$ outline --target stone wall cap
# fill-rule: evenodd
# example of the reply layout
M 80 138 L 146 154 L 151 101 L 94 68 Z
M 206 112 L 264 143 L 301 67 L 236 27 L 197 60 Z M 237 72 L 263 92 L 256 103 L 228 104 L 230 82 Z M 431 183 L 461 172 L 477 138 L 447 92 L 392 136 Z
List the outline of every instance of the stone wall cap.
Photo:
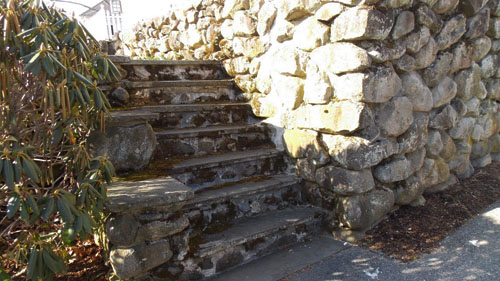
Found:
M 170 177 L 163 177 L 161 178 L 150 179 L 139 181 L 129 182 L 125 181 L 115 182 L 108 187 L 108 199 L 107 208 L 113 213 L 125 213 L 136 212 L 147 209 L 153 209 L 157 207 L 164 207 L 188 201 L 194 197 L 194 193 L 191 188 Z
M 124 64 L 122 63 L 127 63 L 131 61 L 131 58 L 129 56 L 113 55 L 109 55 L 108 57 L 113 63 Z

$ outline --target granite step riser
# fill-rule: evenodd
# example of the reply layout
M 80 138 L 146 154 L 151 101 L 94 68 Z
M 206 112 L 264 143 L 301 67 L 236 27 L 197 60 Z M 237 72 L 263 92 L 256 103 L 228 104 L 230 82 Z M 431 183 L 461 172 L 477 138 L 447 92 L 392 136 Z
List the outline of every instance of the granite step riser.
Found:
M 224 79 L 228 77 L 219 65 L 150 65 L 146 64 L 142 65 L 130 65 L 122 64 L 121 68 L 127 72 L 125 79 L 132 81 L 149 81 L 172 80 L 211 80 Z
M 241 93 L 241 90 L 231 87 L 196 86 L 190 86 L 188 87 L 164 87 L 140 89 L 131 88 L 127 89 L 135 101 L 145 105 L 185 104 L 204 103 L 213 102 L 229 102 L 233 101 L 238 102 L 248 102 L 248 96 Z
M 243 124 L 252 122 L 250 109 L 246 107 L 234 106 L 236 107 L 228 107 L 224 109 L 216 110 L 207 110 L 192 112 L 193 111 L 179 112 L 159 112 L 159 119 L 151 120 L 150 122 L 153 128 L 164 129 L 169 129 L 192 128 L 203 127 L 226 124 Z
M 209 154 L 225 152 L 243 151 L 251 149 L 265 147 L 270 148 L 274 147 L 266 132 L 262 130 L 255 132 L 244 132 L 244 129 L 241 133 L 221 134 L 214 133 L 213 136 L 207 135 L 202 136 L 186 137 L 180 136 L 177 138 L 166 137 L 157 134 L 157 142 L 156 149 L 154 153 L 154 160 L 167 159 L 167 158 L 176 157 L 201 156 Z
M 251 261 L 259 257 L 267 255 L 273 252 L 293 245 L 304 241 L 315 234 L 320 233 L 323 220 L 322 216 L 312 217 L 309 220 L 301 222 L 285 228 L 276 229 L 269 233 L 264 233 L 254 237 L 250 237 L 243 243 L 229 248 L 222 246 L 211 251 L 211 253 L 202 257 L 195 252 L 193 256 L 182 262 L 185 268 L 193 268 L 192 273 L 204 278 L 208 278 Z M 196 249 L 196 245 L 191 245 L 190 249 Z
M 182 209 L 189 220 L 193 235 L 200 235 L 204 233 L 214 233 L 219 231 L 225 226 L 229 226 L 237 219 L 244 217 L 250 217 L 272 211 L 279 210 L 292 206 L 298 205 L 302 203 L 300 188 L 300 184 L 293 184 L 279 187 L 270 190 L 265 190 L 259 193 L 251 194 L 236 198 L 229 198 L 219 202 L 209 202 L 197 204 L 193 206 L 189 205 Z
M 184 184 L 196 190 L 230 182 L 234 182 L 245 178 L 268 175 L 272 175 L 284 172 L 286 170 L 287 166 L 282 155 L 275 155 L 259 159 L 245 161 L 222 163 L 216 166 L 212 165 L 205 167 L 191 167 L 180 169 L 176 169 L 168 171 L 168 175 L 178 180 Z

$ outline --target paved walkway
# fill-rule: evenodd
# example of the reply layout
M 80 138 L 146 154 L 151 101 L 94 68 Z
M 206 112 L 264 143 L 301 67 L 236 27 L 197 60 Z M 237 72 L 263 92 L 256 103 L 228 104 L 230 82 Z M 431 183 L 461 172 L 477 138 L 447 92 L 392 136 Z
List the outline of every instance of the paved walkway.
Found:
M 308 243 L 284 250 L 220 276 L 214 280 L 236 280 L 241 281 L 248 280 L 271 281 L 280 279 L 290 281 L 377 280 L 417 280 L 421 281 L 442 280 L 448 281 L 465 280 L 500 280 L 500 202 L 499 202 L 442 241 L 440 248 L 434 252 L 408 264 L 404 264 L 388 258 L 381 254 L 334 240 L 326 236 L 318 238 Z

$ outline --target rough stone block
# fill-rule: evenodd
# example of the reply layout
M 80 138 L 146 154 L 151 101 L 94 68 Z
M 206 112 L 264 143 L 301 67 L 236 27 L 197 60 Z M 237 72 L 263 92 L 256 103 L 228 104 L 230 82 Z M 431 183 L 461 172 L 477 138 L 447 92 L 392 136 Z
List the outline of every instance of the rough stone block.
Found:
M 361 195 L 347 197 L 340 200 L 338 207 L 337 213 L 339 213 L 340 221 L 346 226 L 353 230 L 365 230 L 371 227 L 388 213 L 393 207 L 395 201 L 393 192 L 391 190 L 381 189 L 376 189 Z
M 443 22 L 441 18 L 437 15 L 436 15 L 434 11 L 426 5 L 420 5 L 417 10 L 416 13 L 416 18 L 418 23 L 425 26 L 434 33 L 436 33 L 440 31 L 443 25 Z
M 349 72 L 354 72 L 362 70 L 370 66 L 371 64 L 371 59 L 365 50 L 351 43 L 332 43 L 318 48 L 311 52 L 310 58 L 319 66 L 325 70 L 335 74 L 339 74 Z
M 415 151 L 420 148 L 425 144 L 428 134 L 428 128 L 429 118 L 428 114 L 424 113 L 414 113 L 414 120 L 413 122 L 405 133 L 397 138 L 399 146 L 399 151 L 402 153 L 406 153 Z
M 393 20 L 378 10 L 363 8 L 353 8 L 339 15 L 334 22 L 331 29 L 331 41 L 354 40 L 384 40 L 389 34 L 393 25 Z
M 148 241 L 154 241 L 159 240 L 163 238 L 168 237 L 180 232 L 185 229 L 189 226 L 189 221 L 186 217 L 181 217 L 177 219 L 172 221 L 154 221 L 144 225 L 141 227 L 138 233 L 138 237 L 143 240 Z
M 405 132 L 413 122 L 413 106 L 410 100 L 406 97 L 394 97 L 390 102 L 386 103 L 380 107 L 377 111 L 376 118 L 376 123 L 380 128 L 385 135 L 391 137 L 399 136 Z
M 318 21 L 319 20 L 327 22 L 330 21 L 341 13 L 344 9 L 344 8 L 340 3 L 332 2 L 331 3 L 327 3 L 321 6 L 321 8 L 315 13 L 315 17 Z
M 489 19 L 490 15 L 489 10 L 487 7 L 486 9 L 484 9 L 479 13 L 473 17 L 467 19 L 467 31 L 465 34 L 465 38 L 473 39 L 484 35 L 488 31 L 489 27 Z
M 430 111 L 433 106 L 433 96 L 429 88 L 425 85 L 423 80 L 417 72 L 413 71 L 414 72 L 407 73 L 401 76 L 401 79 L 403 87 L 403 94 L 410 99 L 413 105 L 413 111 L 426 112 Z
M 440 32 L 436 38 L 436 41 L 438 50 L 443 50 L 447 48 L 458 41 L 465 34 L 466 30 L 466 18 L 461 14 L 452 18 L 445 23 L 443 28 Z
M 270 2 L 266 2 L 262 7 L 259 12 L 258 14 L 257 31 L 260 36 L 264 36 L 271 28 L 275 20 L 277 14 L 277 10 L 275 6 L 271 3 Z
M 433 107 L 436 108 L 449 103 L 456 96 L 457 92 L 457 85 L 454 80 L 453 80 L 449 77 L 445 77 L 436 87 L 432 89 L 433 101 Z
M 394 157 L 389 161 L 374 168 L 374 172 L 373 174 L 375 178 L 379 181 L 383 183 L 389 183 L 401 181 L 407 178 L 411 175 L 412 170 L 411 169 L 411 163 L 403 156 L 398 155 Z
M 395 41 L 396 40 L 409 33 L 415 28 L 415 17 L 413 13 L 409 11 L 402 11 L 398 16 L 392 30 L 392 37 Z
M 393 97 L 396 96 L 401 89 L 402 85 L 401 79 L 399 77 L 391 67 L 379 67 L 376 71 L 367 73 L 349 73 L 338 77 L 334 77 L 333 81 L 335 89 L 335 97 L 340 100 L 351 99 L 349 100 L 361 101 L 369 103 L 385 103 Z
M 122 279 L 127 280 L 137 277 L 151 269 L 170 260 L 173 254 L 170 249 L 169 240 L 159 240 L 161 241 L 156 241 L 149 244 L 142 244 L 129 248 L 115 248 L 111 250 L 110 255 L 111 264 L 116 275 Z
M 330 28 L 326 25 L 320 22 L 314 17 L 309 17 L 298 25 L 296 26 L 294 35 L 293 39 L 297 47 L 305 51 L 311 51 L 316 48 L 323 45 L 328 41 Z
M 328 153 L 323 149 L 318 140 L 318 133 L 314 131 L 306 130 L 301 130 L 294 129 L 290 130 L 285 130 L 283 137 L 284 143 L 288 153 L 291 157 L 296 158 L 305 158 L 317 160 L 318 162 L 323 163 L 327 162 L 329 159 Z
M 359 171 L 355 171 L 333 166 L 327 166 L 316 170 L 316 180 L 319 185 L 341 195 L 347 195 L 360 194 L 369 191 L 375 187 L 375 185 L 372 174 L 370 169 L 366 169 Z
M 450 71 L 453 58 L 453 54 L 449 52 L 441 52 L 437 57 L 433 64 L 424 70 L 422 78 L 423 78 L 428 87 L 433 87 L 437 86 Z
M 324 105 L 308 105 L 300 107 L 295 114 L 296 118 L 295 122 L 295 126 L 299 128 L 316 130 L 317 131 L 327 133 L 350 133 L 365 127 L 372 122 L 372 118 L 370 110 L 365 104 L 356 102 L 346 101 L 340 101 Z
M 353 170 L 360 170 L 374 166 L 381 162 L 384 159 L 398 152 L 399 148 L 398 144 L 392 140 L 381 139 L 374 142 L 358 137 L 351 137 L 336 135 L 323 134 L 321 139 L 327 148 L 330 155 L 333 159 L 345 168 Z

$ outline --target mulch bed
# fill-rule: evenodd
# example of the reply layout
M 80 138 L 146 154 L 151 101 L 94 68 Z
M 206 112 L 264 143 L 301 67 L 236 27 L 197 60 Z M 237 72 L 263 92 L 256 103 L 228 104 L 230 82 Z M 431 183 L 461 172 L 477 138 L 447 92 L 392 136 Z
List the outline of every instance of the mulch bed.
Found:
M 408 262 L 418 258 L 423 254 L 429 253 L 438 247 L 440 241 L 452 233 L 458 228 L 467 223 L 470 219 L 483 212 L 486 208 L 500 199 L 500 163 L 494 163 L 486 167 L 477 169 L 473 177 L 461 181 L 445 191 L 424 196 L 427 201 L 425 205 L 420 207 L 403 206 L 397 210 L 367 233 L 366 237 L 358 243 L 373 250 L 380 251 L 389 256 L 404 262 Z

